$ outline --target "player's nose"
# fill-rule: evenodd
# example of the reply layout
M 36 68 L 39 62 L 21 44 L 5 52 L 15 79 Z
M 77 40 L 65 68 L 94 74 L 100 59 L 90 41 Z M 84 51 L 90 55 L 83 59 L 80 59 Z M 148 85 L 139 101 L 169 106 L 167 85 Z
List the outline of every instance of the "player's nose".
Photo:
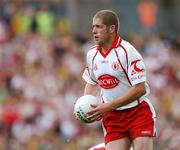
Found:
M 92 31 L 93 34 L 96 34 L 97 32 L 96 28 L 93 28 Z

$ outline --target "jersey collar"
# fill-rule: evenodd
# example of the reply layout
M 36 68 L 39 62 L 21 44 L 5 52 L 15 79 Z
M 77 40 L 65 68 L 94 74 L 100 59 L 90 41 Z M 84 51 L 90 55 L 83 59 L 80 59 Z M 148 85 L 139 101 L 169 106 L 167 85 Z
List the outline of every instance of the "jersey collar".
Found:
M 119 34 L 117 34 L 113 43 L 110 49 L 109 49 L 105 52 L 102 51 L 101 45 L 98 45 L 97 49 L 101 54 L 104 58 L 108 55 L 113 48 L 118 48 L 116 47 L 120 46 L 122 39 L 121 39 Z

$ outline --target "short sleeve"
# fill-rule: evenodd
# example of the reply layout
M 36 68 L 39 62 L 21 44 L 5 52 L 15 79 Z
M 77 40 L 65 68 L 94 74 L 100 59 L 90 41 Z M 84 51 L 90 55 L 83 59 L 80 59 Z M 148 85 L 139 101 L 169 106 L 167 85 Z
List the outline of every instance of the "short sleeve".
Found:
M 139 84 L 137 83 L 145 82 L 146 80 L 146 70 L 145 65 L 143 61 L 143 59 L 139 52 L 132 46 L 130 46 L 128 50 L 128 54 L 127 52 L 128 58 L 128 68 L 127 66 L 128 72 L 128 77 L 132 85 Z
M 97 84 L 97 82 L 93 72 L 92 65 L 92 59 L 88 53 L 86 59 L 86 64 L 87 64 L 85 69 L 84 70 L 82 77 L 87 83 L 95 85 Z

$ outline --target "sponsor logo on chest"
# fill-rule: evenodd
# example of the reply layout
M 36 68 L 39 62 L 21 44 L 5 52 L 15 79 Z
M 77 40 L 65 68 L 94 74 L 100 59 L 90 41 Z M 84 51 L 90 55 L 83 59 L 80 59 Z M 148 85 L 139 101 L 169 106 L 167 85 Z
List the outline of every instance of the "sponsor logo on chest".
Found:
M 119 83 L 120 82 L 119 79 L 113 76 L 108 74 L 105 74 L 98 77 L 98 82 L 101 87 L 105 89 L 111 89 L 117 86 Z

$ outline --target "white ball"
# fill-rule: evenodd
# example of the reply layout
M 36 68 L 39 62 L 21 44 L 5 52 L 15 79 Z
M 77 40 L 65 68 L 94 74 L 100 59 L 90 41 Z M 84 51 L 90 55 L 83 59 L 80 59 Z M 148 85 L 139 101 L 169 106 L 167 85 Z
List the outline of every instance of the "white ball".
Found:
M 85 95 L 79 98 L 78 99 L 75 104 L 74 109 L 74 113 L 77 119 L 82 122 L 85 123 L 91 123 L 94 122 L 86 117 L 88 117 L 87 113 L 93 109 L 91 106 L 91 104 L 95 104 L 95 105 L 99 103 L 98 100 L 99 99 L 95 96 L 91 95 Z

